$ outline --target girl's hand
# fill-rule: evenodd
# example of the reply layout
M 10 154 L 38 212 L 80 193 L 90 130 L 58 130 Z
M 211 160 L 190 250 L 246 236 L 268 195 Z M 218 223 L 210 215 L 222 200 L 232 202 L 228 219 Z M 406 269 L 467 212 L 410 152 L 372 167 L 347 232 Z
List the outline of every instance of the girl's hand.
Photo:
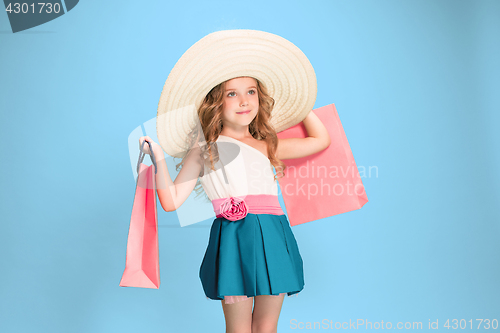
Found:
M 152 140 L 149 136 L 143 136 L 139 138 L 139 148 L 140 150 L 142 146 L 144 141 L 150 142 L 154 153 L 155 157 L 158 156 L 163 155 L 162 149 L 160 145 Z M 146 143 L 143 148 L 142 147 L 144 153 L 147 154 L 151 155 L 150 148 L 149 150 L 149 145 Z

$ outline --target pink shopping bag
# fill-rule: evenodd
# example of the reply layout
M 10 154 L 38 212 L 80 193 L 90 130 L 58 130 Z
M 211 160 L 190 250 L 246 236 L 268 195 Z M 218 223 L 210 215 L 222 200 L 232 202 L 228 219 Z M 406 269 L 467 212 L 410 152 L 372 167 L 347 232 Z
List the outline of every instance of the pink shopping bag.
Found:
M 292 226 L 355 210 L 360 209 L 368 200 L 355 161 L 334 104 L 331 104 L 311 111 L 321 120 L 327 129 L 332 142 L 328 148 L 320 152 L 303 158 L 283 160 L 286 165 L 285 176 L 278 179 L 289 220 Z M 304 138 L 308 136 L 305 128 L 302 122 L 277 134 L 279 138 Z
M 160 284 L 159 257 L 158 231 L 157 224 L 156 187 L 155 178 L 156 170 L 156 163 L 153 153 L 150 154 L 154 165 L 148 166 L 142 163 L 144 156 L 142 148 L 139 158 L 137 169 L 138 174 L 128 236 L 125 268 L 119 285 L 123 287 L 159 288 Z M 148 142 L 151 151 L 151 144 Z

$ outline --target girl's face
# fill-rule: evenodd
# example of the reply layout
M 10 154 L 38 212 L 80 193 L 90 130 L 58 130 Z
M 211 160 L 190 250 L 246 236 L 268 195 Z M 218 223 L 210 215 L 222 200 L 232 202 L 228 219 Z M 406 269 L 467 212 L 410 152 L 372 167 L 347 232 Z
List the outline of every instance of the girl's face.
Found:
M 258 113 L 259 109 L 259 100 L 257 88 L 257 82 L 254 78 L 248 77 L 239 77 L 226 81 L 223 102 L 223 108 L 222 119 L 224 127 L 229 127 L 235 130 L 241 130 L 241 127 L 246 127 L 251 123 Z

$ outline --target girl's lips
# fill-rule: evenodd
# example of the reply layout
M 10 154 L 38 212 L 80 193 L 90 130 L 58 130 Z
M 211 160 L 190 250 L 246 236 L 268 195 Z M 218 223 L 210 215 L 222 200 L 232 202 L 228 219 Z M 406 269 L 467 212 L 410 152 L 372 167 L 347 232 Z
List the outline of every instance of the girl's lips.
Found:
M 247 114 L 251 111 L 249 109 L 248 111 L 238 112 L 236 113 L 239 114 Z

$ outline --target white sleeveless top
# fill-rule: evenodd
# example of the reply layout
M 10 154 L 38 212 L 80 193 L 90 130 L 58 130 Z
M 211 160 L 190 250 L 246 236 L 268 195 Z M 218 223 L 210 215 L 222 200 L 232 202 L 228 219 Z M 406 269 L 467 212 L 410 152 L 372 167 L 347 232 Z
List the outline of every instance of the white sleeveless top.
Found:
M 215 171 L 208 166 L 204 165 L 204 173 L 200 180 L 202 186 L 208 197 L 211 201 L 218 199 L 251 194 L 259 194 L 278 195 L 278 185 L 274 178 L 273 166 L 267 156 L 255 148 L 247 144 L 233 138 L 224 135 L 220 135 L 216 141 L 219 153 L 219 161 L 214 164 Z

